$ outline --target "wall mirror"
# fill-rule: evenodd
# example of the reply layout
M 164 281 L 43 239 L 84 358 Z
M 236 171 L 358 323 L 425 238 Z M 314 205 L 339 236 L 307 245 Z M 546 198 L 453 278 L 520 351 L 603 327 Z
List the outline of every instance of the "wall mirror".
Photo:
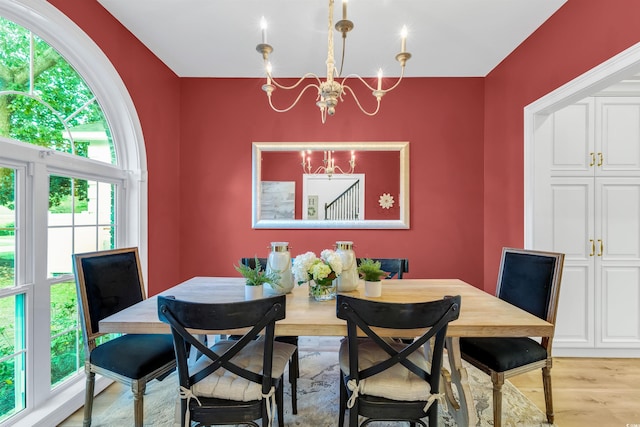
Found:
M 333 228 L 374 229 L 409 229 L 409 142 L 326 142 L 297 143 L 283 142 L 254 142 L 252 154 L 252 228 L 294 229 Z

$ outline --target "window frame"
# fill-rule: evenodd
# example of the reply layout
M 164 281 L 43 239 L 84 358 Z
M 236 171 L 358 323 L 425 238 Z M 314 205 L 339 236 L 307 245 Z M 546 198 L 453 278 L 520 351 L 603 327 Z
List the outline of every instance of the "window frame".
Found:
M 18 191 L 27 196 L 20 217 L 21 231 L 20 242 L 16 242 L 16 275 L 25 294 L 27 321 L 27 351 L 33 352 L 34 343 L 50 342 L 49 311 L 43 312 L 42 307 L 50 306 L 50 289 L 46 274 L 47 245 L 41 244 L 46 232 L 48 205 L 49 174 L 62 174 L 69 176 L 104 181 L 109 177 L 118 181 L 117 224 L 116 240 L 119 246 L 138 246 L 143 276 L 147 275 L 148 232 L 147 219 L 148 200 L 146 150 L 141 126 L 135 107 L 123 81 L 105 54 L 75 23 L 48 2 L 34 2 L 26 0 L 14 0 L 9 2 L 0 2 L 0 15 L 32 31 L 58 51 L 76 70 L 85 81 L 97 99 L 110 129 L 116 156 L 116 166 L 75 156 L 5 139 L 0 140 L 0 162 L 17 162 L 24 168 L 24 182 Z M 56 424 L 64 419 L 84 403 L 84 375 L 80 375 L 63 385 L 50 390 L 50 358 L 44 362 L 28 355 L 26 364 L 27 374 L 27 408 L 0 425 L 36 425 L 43 421 Z M 43 378 L 47 387 L 34 387 L 33 378 Z M 110 382 L 98 379 L 96 393 Z

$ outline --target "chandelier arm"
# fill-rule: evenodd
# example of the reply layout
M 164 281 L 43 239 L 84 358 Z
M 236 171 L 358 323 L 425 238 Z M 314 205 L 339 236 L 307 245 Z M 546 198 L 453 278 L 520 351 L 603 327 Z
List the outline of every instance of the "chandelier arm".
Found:
M 313 173 L 313 174 L 317 174 L 326 173 L 326 167 L 322 166 L 319 166 Z
M 385 93 L 387 93 L 393 90 L 399 85 L 402 80 L 404 76 L 404 72 L 405 68 L 403 66 L 401 69 L 401 74 L 395 84 L 389 88 L 382 91 Z
M 339 171 L 342 174 L 352 174 L 354 170 L 353 171 L 353 166 L 349 171 L 345 172 L 338 166 L 334 166 L 334 170 L 334 174 L 336 173 L 335 171 Z
M 356 74 L 350 74 L 346 76 L 345 76 L 342 81 L 343 86 L 347 87 L 349 87 L 345 85 L 345 82 L 350 78 L 355 78 L 361 81 L 368 89 L 372 91 L 376 90 L 377 89 L 367 83 L 363 78 Z
M 272 98 L 271 95 L 268 95 L 269 104 L 273 110 L 279 113 L 284 112 L 286 112 L 292 109 L 298 103 L 302 96 L 307 90 L 307 89 L 312 88 L 318 89 L 318 87 L 314 84 L 308 84 L 308 85 L 304 87 L 298 95 L 294 102 L 288 107 L 283 109 L 279 109 L 274 106 L 272 102 Z
M 342 50 L 340 66 L 339 72 L 336 77 L 340 77 L 342 75 L 345 57 L 346 45 L 346 37 L 343 36 L 342 41 Z
M 272 84 L 277 87 L 284 90 L 288 90 L 293 89 L 299 86 L 305 79 L 309 78 L 313 78 L 317 81 L 318 85 L 317 88 L 321 82 L 319 77 L 313 73 L 308 73 L 304 75 L 296 82 L 296 83 L 290 86 L 288 86 L 278 83 L 272 75 L 268 74 L 267 74 L 270 79 Z
M 377 97 L 377 105 L 376 109 L 372 112 L 369 112 L 364 109 L 361 104 L 354 91 L 349 86 L 345 85 L 343 85 L 343 87 L 346 91 L 348 89 L 359 108 L 363 113 L 369 116 L 373 116 L 377 114 L 380 108 L 380 105 L 381 97 Z
M 362 82 L 366 87 L 372 91 L 377 90 L 367 83 L 363 78 L 356 74 L 349 74 L 343 78 L 342 83 L 343 84 L 350 78 L 356 78 Z M 403 78 L 405 69 L 403 66 L 401 69 L 401 74 L 398 79 L 394 84 L 394 85 L 386 89 L 380 89 L 385 94 L 395 89 L 399 85 Z M 345 87 L 349 87 L 346 84 Z

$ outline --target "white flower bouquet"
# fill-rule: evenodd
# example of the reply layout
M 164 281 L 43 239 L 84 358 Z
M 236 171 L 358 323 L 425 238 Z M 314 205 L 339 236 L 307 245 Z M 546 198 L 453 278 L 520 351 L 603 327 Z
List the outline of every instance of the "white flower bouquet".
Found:
M 296 256 L 292 268 L 295 279 L 299 285 L 309 281 L 311 294 L 317 298 L 330 292 L 335 293 L 335 285 L 334 281 L 342 272 L 343 267 L 341 257 L 334 250 L 324 249 L 319 259 L 314 252 L 309 252 Z

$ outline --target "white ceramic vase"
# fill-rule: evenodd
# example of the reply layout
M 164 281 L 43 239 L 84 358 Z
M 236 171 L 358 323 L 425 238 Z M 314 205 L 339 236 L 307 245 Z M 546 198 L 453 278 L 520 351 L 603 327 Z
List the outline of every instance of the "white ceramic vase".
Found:
M 382 281 L 365 281 L 365 296 L 368 297 L 380 297 L 381 295 Z
M 349 241 L 336 241 L 336 252 L 341 258 L 343 267 L 341 275 L 337 279 L 337 292 L 347 292 L 357 289 L 359 282 L 356 260 L 356 256 L 353 250 L 353 242 Z
M 253 286 L 249 285 L 245 285 L 245 300 L 252 300 L 259 299 L 263 297 L 263 285 Z
M 271 251 L 268 256 L 266 270 L 267 273 L 275 272 L 280 276 L 280 280 L 276 283 L 269 283 L 270 289 L 276 294 L 285 294 L 291 292 L 295 284 L 292 272 L 291 263 L 291 259 L 289 249 L 288 242 L 271 242 Z

